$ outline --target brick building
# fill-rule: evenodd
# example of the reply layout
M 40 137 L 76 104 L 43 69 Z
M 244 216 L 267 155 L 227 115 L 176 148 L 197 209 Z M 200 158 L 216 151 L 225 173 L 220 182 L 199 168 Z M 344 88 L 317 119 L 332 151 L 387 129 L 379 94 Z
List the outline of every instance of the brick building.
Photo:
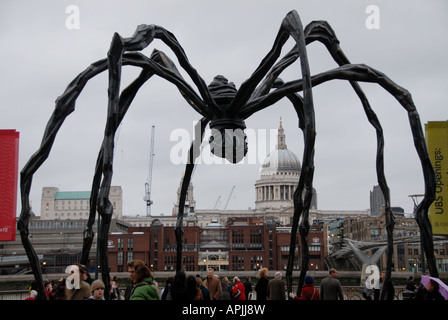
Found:
M 290 227 L 281 227 L 261 218 L 233 218 L 228 220 L 225 226 L 215 222 L 200 228 L 193 219 L 188 220 L 184 228 L 183 241 L 182 268 L 187 271 L 204 271 L 208 268 L 212 268 L 218 271 L 242 271 L 257 270 L 262 267 L 266 267 L 272 270 L 285 270 L 289 255 Z M 112 272 L 127 271 L 127 262 L 134 259 L 139 259 L 147 262 L 154 271 L 174 271 L 176 264 L 176 242 L 173 226 L 164 226 L 160 221 L 155 220 L 150 227 L 130 227 L 127 233 L 114 233 L 109 236 L 109 262 Z M 309 268 L 313 270 L 324 270 L 324 238 L 323 225 L 312 225 L 308 238 L 310 251 L 310 263 Z M 298 236 L 294 270 L 299 270 L 300 263 L 298 253 L 302 247 Z

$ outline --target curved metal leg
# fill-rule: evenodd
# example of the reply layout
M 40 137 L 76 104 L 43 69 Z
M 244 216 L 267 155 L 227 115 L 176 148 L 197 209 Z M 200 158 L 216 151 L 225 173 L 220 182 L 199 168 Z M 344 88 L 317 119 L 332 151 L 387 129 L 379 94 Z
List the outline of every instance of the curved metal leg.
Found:
M 183 220 L 186 197 L 189 185 L 191 180 L 195 165 L 195 159 L 199 156 L 200 152 L 200 147 L 202 140 L 203 134 L 207 125 L 210 120 L 203 118 L 195 125 L 200 127 L 198 131 L 195 127 L 195 133 L 200 132 L 200 136 L 195 138 L 191 146 L 189 151 L 188 162 L 186 166 L 186 170 L 183 178 L 179 202 L 179 210 L 178 212 L 175 230 L 177 249 L 176 271 L 182 271 L 182 252 Z
M 300 234 L 303 242 L 302 249 L 302 268 L 300 276 L 300 280 L 302 284 L 308 269 L 309 253 L 307 243 L 307 236 L 309 228 L 308 215 L 309 207 L 311 202 L 314 167 L 314 149 L 316 134 L 314 110 L 312 95 L 312 90 L 311 77 L 309 68 L 304 34 L 302 25 L 299 17 L 296 12 L 291 12 L 284 21 L 284 26 L 291 32 L 291 36 L 295 39 L 298 49 L 301 55 L 300 62 L 304 85 L 303 90 L 304 130 L 304 135 L 305 145 L 302 166 L 302 170 L 298 186 L 294 194 L 294 209 L 293 224 L 291 232 L 290 251 L 290 255 L 288 261 L 286 276 L 288 289 L 288 295 L 291 291 L 292 285 L 292 279 L 293 259 L 295 251 L 295 240 L 297 227 L 301 214 L 304 214 L 300 227 Z M 302 196 L 305 189 L 305 201 L 302 200 Z

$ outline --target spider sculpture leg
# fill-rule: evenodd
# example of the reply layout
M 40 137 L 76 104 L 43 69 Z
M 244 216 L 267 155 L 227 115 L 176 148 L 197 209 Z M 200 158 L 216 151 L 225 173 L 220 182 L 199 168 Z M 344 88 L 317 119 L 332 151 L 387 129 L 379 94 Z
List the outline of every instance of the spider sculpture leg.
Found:
M 376 167 L 378 181 L 386 201 L 386 206 L 385 207 L 388 230 L 388 242 L 389 252 L 393 252 L 393 237 L 394 217 L 390 205 L 390 193 L 387 184 L 384 172 L 384 137 L 381 125 L 375 113 L 372 109 L 368 100 L 358 83 L 354 81 L 349 81 L 355 92 L 358 96 L 362 104 L 368 120 L 376 130 L 377 138 L 377 156 Z M 339 41 L 330 25 L 325 21 L 314 21 L 305 28 L 306 40 L 308 44 L 314 41 L 318 41 L 324 44 L 333 58 L 339 66 L 350 64 L 350 62 L 341 49 L 339 45 Z M 386 281 L 389 281 L 391 273 L 392 256 L 388 255 L 386 273 Z
M 103 158 L 101 170 L 102 172 L 98 197 L 97 207 L 99 216 L 98 223 L 100 224 L 98 238 L 99 263 L 101 267 L 102 278 L 105 285 L 105 299 L 109 300 L 109 274 L 107 248 L 107 243 L 110 224 L 113 212 L 113 206 L 109 199 L 109 195 L 112 178 L 114 146 L 115 133 L 120 123 L 119 118 L 120 109 L 119 106 L 119 94 L 121 75 L 121 70 L 123 55 L 123 46 L 121 38 L 118 34 L 115 34 L 112 40 L 110 48 L 107 56 L 109 76 L 108 103 L 108 111 L 104 139 L 102 145 L 102 154 Z
M 301 296 L 301 289 L 303 286 L 306 273 L 308 269 L 309 259 L 308 232 L 310 227 L 309 222 L 309 207 L 310 209 L 313 193 L 312 183 L 313 175 L 313 170 L 305 175 L 309 181 L 300 180 L 293 196 L 294 206 L 294 218 L 292 224 L 290 243 L 290 252 L 288 260 L 286 276 L 287 280 L 287 287 L 288 297 L 290 292 L 292 292 L 292 273 L 294 261 L 296 239 L 297 229 L 299 232 L 302 246 L 301 257 L 301 270 L 306 270 L 300 274 L 297 292 L 297 296 Z M 290 94 L 287 97 L 292 103 L 299 119 L 299 126 L 304 133 L 304 141 L 305 145 L 308 143 L 303 126 L 305 114 L 303 108 L 303 98 L 296 94 Z M 280 78 L 276 82 L 273 86 L 275 88 L 285 83 Z M 302 214 L 302 218 L 299 222 L 299 220 Z
M 108 122 L 106 126 L 105 143 L 102 145 L 109 155 L 103 162 L 103 167 L 109 168 L 102 185 L 103 190 L 102 203 L 107 203 L 108 194 L 112 174 L 113 142 L 113 137 L 117 127 L 114 120 L 116 112 L 121 73 L 121 58 L 125 51 L 130 50 L 141 50 L 147 46 L 154 38 L 159 38 L 170 46 L 173 50 L 183 66 L 198 86 L 200 91 L 206 100 L 210 100 L 210 106 L 214 105 L 213 104 L 204 82 L 190 65 L 181 47 L 178 43 L 174 36 L 164 29 L 153 25 L 148 26 L 144 25 L 138 27 L 132 38 L 123 39 L 117 34 L 115 34 L 108 54 L 109 68 L 109 101 Z M 165 65 L 165 70 L 159 70 L 158 74 L 170 80 L 175 76 L 177 81 L 175 84 L 179 86 L 182 94 L 186 97 L 190 98 L 190 104 L 200 113 L 204 113 L 204 107 L 202 101 L 195 96 L 183 79 L 179 78 L 179 74 L 173 71 L 174 64 L 170 61 L 163 59 L 168 57 L 164 56 L 161 60 L 168 61 Z M 176 236 L 178 245 L 181 253 L 181 246 L 182 228 L 178 221 L 176 229 Z M 189 180 L 192 170 L 191 166 L 187 166 L 186 180 Z M 100 202 L 99 213 L 103 215 L 107 214 L 104 209 Z M 102 251 L 107 249 L 104 243 L 107 242 L 107 233 L 103 232 L 106 241 L 102 241 L 103 246 Z M 103 263 L 107 266 L 107 255 L 103 255 Z
M 87 261 L 93 239 L 93 230 L 92 229 L 95 218 L 96 205 L 100 183 L 100 178 L 102 174 L 104 149 L 104 143 L 99 153 L 92 187 L 91 200 L 91 213 L 85 234 L 92 235 L 91 237 L 85 237 L 83 249 L 82 262 Z M 140 88 L 154 73 L 153 69 L 154 63 L 151 65 L 146 64 L 140 60 L 140 64 L 144 69 L 136 80 L 132 83 L 121 93 L 119 101 L 119 109 L 118 124 L 120 124 L 126 113 L 137 92 Z M 155 50 L 151 56 L 151 60 L 168 69 L 174 74 L 175 74 L 181 79 L 180 73 L 179 73 L 170 59 L 162 52 Z M 107 234 L 104 230 L 103 237 L 105 240 L 103 240 L 101 252 L 105 252 L 104 245 L 107 241 Z M 140 58 L 149 62 L 144 56 L 140 56 Z M 103 255 L 103 262 L 105 266 L 107 263 Z M 107 281 L 108 277 L 106 276 L 103 280 Z M 189 95 L 183 95 L 186 97 Z
M 43 283 L 42 273 L 38 256 L 33 247 L 29 239 L 29 228 L 28 228 L 30 216 L 31 208 L 29 205 L 29 201 L 22 196 L 22 201 L 26 201 L 26 205 L 22 205 L 22 209 L 20 217 L 17 223 L 17 227 L 20 232 L 22 244 L 25 250 L 33 272 L 37 290 L 38 294 L 37 299 L 42 300 L 46 300 L 47 296 Z
M 314 170 L 314 148 L 316 131 L 315 126 L 314 109 L 312 95 L 311 79 L 306 49 L 305 36 L 300 18 L 296 11 L 290 11 L 283 21 L 273 47 L 254 73 L 241 87 L 237 95 L 232 103 L 245 105 L 239 111 L 244 120 L 258 110 L 251 110 L 252 101 L 257 101 L 268 92 L 273 85 L 279 73 L 297 59 L 300 52 L 300 66 L 304 82 L 303 99 L 301 98 L 296 110 L 299 116 L 299 125 L 304 133 L 305 147 L 303 155 L 302 170 L 298 185 L 294 193 L 294 211 L 290 242 L 290 251 L 286 276 L 288 287 L 288 294 L 291 290 L 292 284 L 292 269 L 295 252 L 295 242 L 298 224 L 301 217 L 300 233 L 303 244 L 302 249 L 302 267 L 300 278 L 302 283 L 308 269 L 309 254 L 307 237 L 309 228 L 308 216 L 312 195 L 312 186 Z M 280 54 L 281 49 L 290 35 L 295 40 L 297 52 L 291 52 L 269 72 Z M 268 79 L 255 88 L 266 74 Z
M 304 136 L 305 146 L 303 154 L 302 169 L 298 185 L 294 193 L 293 199 L 294 203 L 294 211 L 290 242 L 290 248 L 286 276 L 288 293 L 292 291 L 292 271 L 294 262 L 297 227 L 300 221 L 299 231 L 302 243 L 302 260 L 299 286 L 302 286 L 308 269 L 309 257 L 308 239 L 309 223 L 309 210 L 311 203 L 313 188 L 314 162 L 314 148 L 316 136 L 316 132 L 311 80 L 306 47 L 306 42 L 303 27 L 299 16 L 296 11 L 292 11 L 286 17 L 282 25 L 287 29 L 296 42 L 296 48 L 300 55 L 300 63 L 304 85 L 303 90 L 303 100 L 300 100 L 301 108 L 303 112 L 302 122 L 302 128 Z
M 38 150 L 30 158 L 22 170 L 20 175 L 21 201 L 22 207 L 20 216 L 18 220 L 17 227 L 21 235 L 21 240 L 31 265 L 36 283 L 39 298 L 46 299 L 46 295 L 42 280 L 42 273 L 39 260 L 35 251 L 29 239 L 29 230 L 28 230 L 31 208 L 29 200 L 29 195 L 34 174 L 48 157 L 55 139 L 58 131 L 66 117 L 74 110 L 76 100 L 88 80 L 97 74 L 105 70 L 105 60 L 101 60 L 93 64 L 83 72 L 74 80 L 70 83 L 65 92 L 56 101 L 55 109 L 50 119 L 47 124 L 41 144 Z
M 175 233 L 177 246 L 176 271 L 177 272 L 182 270 L 182 251 L 183 221 L 184 211 L 186 199 L 187 190 L 191 180 L 195 165 L 195 159 L 199 156 L 200 152 L 200 147 L 202 139 L 204 132 L 209 120 L 203 117 L 195 126 L 200 126 L 199 130 L 195 129 L 195 132 L 200 132 L 200 136 L 196 137 L 192 144 L 190 148 L 185 172 L 183 177 L 179 202 L 179 206 L 175 230 Z
M 87 265 L 89 259 L 89 255 L 94 236 L 93 227 L 95 220 L 97 206 L 98 190 L 99 190 L 102 172 L 103 154 L 104 150 L 101 148 L 97 159 L 94 176 L 92 184 L 90 200 L 90 211 L 86 229 L 84 232 L 83 246 L 81 258 L 81 264 Z M 135 80 L 124 90 L 120 96 L 119 107 L 120 112 L 119 117 L 119 124 L 122 121 L 132 101 L 140 88 L 153 74 L 153 73 L 147 70 L 142 70 L 142 71 L 136 80 Z
M 164 29 L 159 27 L 151 26 L 140 26 L 132 38 L 125 41 L 125 45 L 121 46 L 121 55 L 126 50 L 136 45 L 140 48 L 147 46 L 154 37 L 158 37 L 172 48 L 184 68 L 189 74 L 198 87 L 205 101 L 209 101 L 209 107 L 213 109 L 214 103 L 204 82 L 190 65 L 182 48 L 173 35 Z M 187 165 L 183 180 L 180 198 L 180 202 L 178 216 L 175 231 L 177 247 L 176 271 L 180 271 L 182 262 L 182 239 L 183 231 L 182 227 L 184 206 L 188 187 L 194 168 L 194 154 L 198 155 L 199 153 L 196 149 L 196 140 L 191 147 L 189 155 L 189 162 Z M 172 62 L 167 56 L 161 54 L 158 62 L 166 68 L 158 74 L 170 81 L 170 76 L 176 75 L 177 84 L 181 93 L 198 112 L 202 114 L 206 114 L 204 105 L 201 100 L 194 96 L 193 92 L 183 80 L 179 73 Z M 206 126 L 209 120 L 205 116 L 199 123 L 201 126 L 201 136 L 195 139 L 201 139 Z M 117 85 L 117 81 L 114 82 L 110 81 L 110 88 Z M 117 62 L 116 69 L 121 68 Z M 118 62 L 118 53 L 115 58 Z M 114 74 L 120 74 L 115 71 Z
M 116 131 L 128 109 L 140 86 L 154 74 L 144 69 L 134 82 L 127 88 L 123 92 L 119 99 L 109 105 L 109 110 L 114 107 L 114 112 L 108 112 L 114 116 L 108 118 L 106 126 L 106 131 L 107 135 L 103 141 L 97 160 L 94 177 L 92 184 L 90 203 L 90 214 L 84 235 L 83 248 L 81 259 L 81 263 L 85 264 L 88 260 L 90 250 L 94 235 L 92 228 L 95 220 L 95 214 L 98 209 L 99 215 L 98 219 L 99 229 L 98 240 L 99 261 L 102 271 L 102 278 L 106 288 L 105 293 L 105 298 L 109 299 L 109 274 L 107 248 L 108 235 L 113 211 L 113 207 L 108 198 L 111 180 L 111 170 L 108 169 L 112 167 L 110 162 L 114 152 L 110 150 L 110 140 L 113 139 Z M 111 64 L 108 58 L 108 63 L 109 69 Z M 113 45 L 111 51 L 113 52 Z
M 204 117 L 195 126 L 199 126 L 199 130 L 195 128 L 195 133 L 200 132 L 199 136 L 195 138 L 190 148 L 185 172 L 182 180 L 182 184 L 179 202 L 179 209 L 176 223 L 175 232 L 177 249 L 176 251 L 177 255 L 176 262 L 176 271 L 182 271 L 182 252 L 183 220 L 184 212 L 187 190 L 193 174 L 195 165 L 195 159 L 200 155 L 200 146 L 205 129 L 209 121 L 210 120 Z M 183 79 L 172 61 L 163 53 L 156 50 L 153 54 L 153 60 L 157 61 L 161 65 L 162 65 L 173 73 L 177 75 L 178 79 Z M 192 104 L 196 108 L 197 108 L 193 101 L 188 97 L 180 87 L 180 91 L 184 98 Z
M 110 49 L 108 53 L 109 85 L 109 90 L 108 119 L 106 125 L 104 140 L 102 147 L 104 156 L 102 166 L 103 179 L 101 185 L 98 197 L 98 211 L 101 218 L 101 225 L 99 239 L 100 262 L 102 269 L 102 276 L 107 290 L 109 281 L 108 266 L 107 243 L 109 229 L 113 208 L 108 198 L 109 194 L 112 177 L 114 142 L 115 133 L 119 124 L 119 91 L 121 76 L 122 61 L 125 51 L 131 49 L 134 45 L 134 38 L 123 40 L 118 34 L 114 34 Z M 176 85 L 182 87 L 181 92 L 185 98 L 189 94 L 182 90 L 186 84 L 174 68 L 172 62 L 163 58 L 167 57 L 157 51 L 155 54 L 159 61 L 153 61 L 153 66 L 156 65 L 164 70 L 157 73 L 163 77 L 174 78 L 178 81 Z M 177 226 L 176 239 L 181 242 L 182 229 L 180 225 L 180 230 Z M 187 174 L 191 178 L 192 166 L 187 166 Z M 194 102 L 189 103 L 200 110 Z M 152 60 L 147 58 L 145 62 L 149 63 Z
M 390 198 L 390 194 L 386 179 L 384 172 L 384 137 L 381 125 L 367 98 L 359 85 L 356 81 L 349 81 L 355 92 L 361 101 L 368 120 L 375 129 L 377 137 L 377 156 L 376 167 L 378 182 L 385 199 L 385 214 L 388 244 L 386 267 L 386 273 L 385 282 L 390 281 L 392 264 L 393 242 L 394 216 L 391 209 Z M 340 66 L 351 63 L 341 49 L 339 45 L 339 41 L 330 25 L 325 21 L 314 21 L 307 26 L 305 32 L 310 43 L 313 41 L 319 41 L 325 45 L 335 61 Z
M 408 91 L 394 83 L 383 74 L 366 66 L 349 65 L 346 69 L 359 71 L 363 75 L 357 74 L 360 78 L 367 76 L 368 80 L 357 80 L 361 81 L 376 82 L 394 96 L 407 111 L 414 141 L 414 145 L 419 156 L 423 172 L 425 184 L 425 195 L 416 212 L 416 220 L 419 225 L 431 276 L 438 277 L 438 272 L 435 260 L 432 236 L 432 228 L 428 216 L 428 211 L 429 207 L 435 198 L 435 176 L 433 167 L 430 161 L 420 120 L 417 110 Z M 388 234 L 388 244 L 386 277 L 389 275 L 390 280 L 393 249 L 393 239 L 394 217 L 390 207 L 390 200 L 386 202 L 386 227 Z M 384 194 L 390 199 L 389 190 L 385 181 L 383 163 L 378 160 L 383 158 L 382 150 L 383 138 L 378 138 L 377 166 L 379 182 Z M 351 78 L 351 71 L 346 72 L 344 67 L 341 67 L 343 73 L 348 75 L 347 80 Z M 385 291 L 384 289 L 380 296 L 384 299 Z M 374 75 L 370 76 L 371 71 Z

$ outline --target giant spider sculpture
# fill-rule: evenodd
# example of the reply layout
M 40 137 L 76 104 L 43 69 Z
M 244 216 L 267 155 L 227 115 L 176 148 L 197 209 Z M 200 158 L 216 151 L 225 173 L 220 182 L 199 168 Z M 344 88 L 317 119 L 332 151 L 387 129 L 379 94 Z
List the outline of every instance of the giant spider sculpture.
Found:
M 211 149 L 215 155 L 226 158 L 233 163 L 240 161 L 247 151 L 244 120 L 286 97 L 290 100 L 297 114 L 300 128 L 303 132 L 304 146 L 301 175 L 294 196 L 294 210 L 290 244 L 290 251 L 286 275 L 288 293 L 292 288 L 292 274 L 297 230 L 301 238 L 302 247 L 301 267 L 298 294 L 300 294 L 309 263 L 308 240 L 310 202 L 312 197 L 314 166 L 314 150 L 316 135 L 312 88 L 324 82 L 336 79 L 348 80 L 359 98 L 369 121 L 376 131 L 377 139 L 377 157 L 376 166 L 378 182 L 386 200 L 387 257 L 386 282 L 390 279 L 392 262 L 394 218 L 390 205 L 390 195 L 384 172 L 383 157 L 384 141 L 382 127 L 358 82 L 369 82 L 378 84 L 394 96 L 407 112 L 416 150 L 420 159 L 425 183 L 425 195 L 416 211 L 416 219 L 420 228 L 421 236 L 431 275 L 437 277 L 438 273 L 433 252 L 432 229 L 428 216 L 428 209 L 435 196 L 435 175 L 428 154 L 419 117 L 409 92 L 392 81 L 384 74 L 363 64 L 351 64 L 341 49 L 337 37 L 328 23 L 324 21 L 312 21 L 304 30 L 297 11 L 292 11 L 284 18 L 272 47 L 253 74 L 238 89 L 220 75 L 208 86 L 189 62 L 183 49 L 173 34 L 162 27 L 154 25 L 140 25 L 132 37 L 123 38 L 115 32 L 106 59 L 95 62 L 73 80 L 56 102 L 55 109 L 46 127 L 40 147 L 23 168 L 20 179 L 22 209 L 18 223 L 21 239 L 28 256 L 37 283 L 42 284 L 42 275 L 38 258 L 30 242 L 28 226 L 30 217 L 29 194 L 33 175 L 49 155 L 57 133 L 66 117 L 75 110 L 75 102 L 89 79 L 108 69 L 109 74 L 107 119 L 103 142 L 99 151 L 91 189 L 90 213 L 84 235 L 81 263 L 86 264 L 94 235 L 92 228 L 97 210 L 101 220 L 98 238 L 100 263 L 103 281 L 108 289 L 109 281 L 107 242 L 113 207 L 108 198 L 112 177 L 114 142 L 115 133 L 140 87 L 155 74 L 175 85 L 190 106 L 203 117 L 198 123 L 202 134 L 208 124 L 215 133 L 210 139 Z M 181 190 L 179 209 L 175 231 L 177 246 L 177 271 L 182 270 L 182 225 L 187 188 L 191 178 L 200 144 L 194 141 L 191 146 Z M 323 43 L 339 67 L 316 75 L 311 76 L 308 63 L 306 45 L 315 41 Z M 184 80 L 173 62 L 162 52 L 155 49 L 149 58 L 140 52 L 155 39 L 159 39 L 173 51 L 182 67 L 197 87 L 199 94 Z M 141 73 L 131 84 L 120 93 L 121 70 L 124 64 L 141 68 Z M 279 74 L 299 58 L 302 79 L 284 83 L 280 78 Z M 292 49 L 279 60 L 282 48 L 290 36 L 295 43 Z M 43 285 L 38 288 L 41 297 L 45 297 Z M 109 292 L 106 288 L 106 299 Z M 381 298 L 386 296 L 382 291 Z

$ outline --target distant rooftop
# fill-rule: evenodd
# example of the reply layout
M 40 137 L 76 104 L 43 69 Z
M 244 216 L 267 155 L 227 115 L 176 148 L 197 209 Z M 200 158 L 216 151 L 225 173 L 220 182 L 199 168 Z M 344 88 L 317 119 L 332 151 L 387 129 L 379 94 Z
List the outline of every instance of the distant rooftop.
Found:
M 218 223 L 218 221 L 214 219 L 211 223 L 209 223 L 204 227 L 210 229 L 214 229 L 225 228 L 222 224 Z
M 86 199 L 90 199 L 90 196 L 91 192 L 89 191 L 69 191 L 65 192 L 56 192 L 55 195 L 55 200 L 73 200 Z

